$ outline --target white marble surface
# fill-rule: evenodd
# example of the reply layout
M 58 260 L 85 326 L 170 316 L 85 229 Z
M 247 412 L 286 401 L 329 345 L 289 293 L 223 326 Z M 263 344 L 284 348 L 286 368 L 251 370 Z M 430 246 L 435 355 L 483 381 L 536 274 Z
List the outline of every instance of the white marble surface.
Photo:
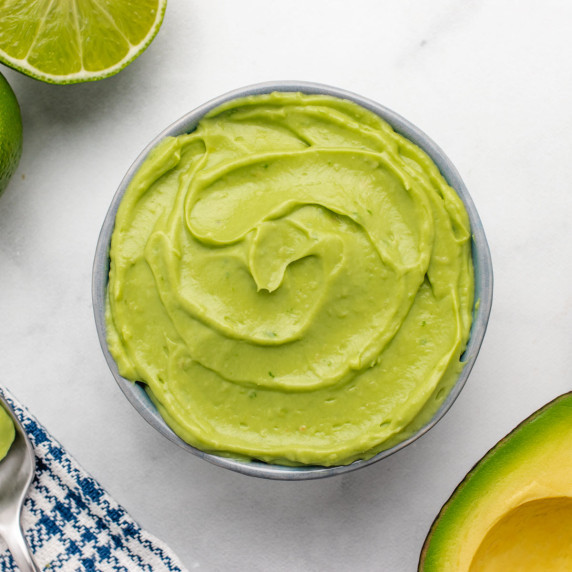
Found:
M 571 388 L 570 355 L 572 336 L 572 4 L 566 1 L 414 0 L 291 0 L 279 4 L 265 0 L 170 0 L 162 30 L 146 53 L 118 76 L 96 83 L 64 87 L 46 85 L 2 68 L 21 102 L 25 127 L 25 148 L 19 170 L 0 202 L 0 379 L 141 524 L 166 541 L 191 570 L 414 571 L 423 540 L 438 509 L 470 467 L 503 435 L 539 406 Z M 91 306 L 91 267 L 98 233 L 109 203 L 125 171 L 150 139 L 185 112 L 228 90 L 255 82 L 278 79 L 313 80 L 352 90 L 392 108 L 425 130 L 455 162 L 478 208 L 489 239 L 495 272 L 495 295 L 488 333 L 469 382 L 450 412 L 431 432 L 408 448 L 375 465 L 342 477 L 312 482 L 271 482 L 231 473 L 195 458 L 154 432 L 123 397 L 110 374 L 98 345 Z

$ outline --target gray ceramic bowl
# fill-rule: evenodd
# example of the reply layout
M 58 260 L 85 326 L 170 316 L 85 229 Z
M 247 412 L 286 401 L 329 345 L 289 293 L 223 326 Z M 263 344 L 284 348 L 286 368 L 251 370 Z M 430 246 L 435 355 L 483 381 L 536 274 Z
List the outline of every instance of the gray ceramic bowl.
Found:
M 188 451 L 216 465 L 248 475 L 271 479 L 292 480 L 316 479 L 349 472 L 376 462 L 403 448 L 426 432 L 440 420 L 449 409 L 463 388 L 474 364 L 484 336 L 492 304 L 493 278 L 490 254 L 484 231 L 475 207 L 463 182 L 456 169 L 440 148 L 426 135 L 416 127 L 394 112 L 373 101 L 344 90 L 320 84 L 305 82 L 273 82 L 254 85 L 230 92 L 208 102 L 186 115 L 163 131 L 142 152 L 126 174 L 117 191 L 104 221 L 97 246 L 93 269 L 92 291 L 96 325 L 101 346 L 112 373 L 126 397 L 142 416 L 163 435 Z M 366 461 L 357 461 L 347 466 L 321 467 L 315 466 L 291 467 L 235 460 L 203 452 L 184 442 L 166 424 L 139 383 L 133 383 L 121 377 L 106 344 L 105 299 L 109 268 L 109 247 L 118 205 L 134 174 L 139 168 L 152 148 L 165 137 L 181 135 L 192 131 L 207 112 L 229 100 L 244 96 L 268 93 L 273 91 L 299 91 L 310 94 L 324 94 L 352 100 L 382 117 L 398 132 L 425 150 L 437 165 L 447 181 L 457 192 L 464 203 L 471 222 L 473 257 L 475 273 L 475 300 L 479 302 L 474 309 L 474 318 L 470 339 L 463 358 L 466 364 L 459 378 L 440 408 L 431 420 L 408 439 Z

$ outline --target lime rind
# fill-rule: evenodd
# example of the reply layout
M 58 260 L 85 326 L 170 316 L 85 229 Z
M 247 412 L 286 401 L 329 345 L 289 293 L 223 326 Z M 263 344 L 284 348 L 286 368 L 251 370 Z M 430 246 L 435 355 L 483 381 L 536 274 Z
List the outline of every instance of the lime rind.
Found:
M 140 36 L 144 38 L 141 42 L 134 44 L 130 42 L 138 35 L 136 29 L 121 30 L 116 24 L 118 11 L 113 9 L 113 3 L 108 0 L 83 0 L 83 4 L 91 3 L 93 10 L 99 10 L 98 19 L 103 22 L 108 32 L 115 31 L 115 49 L 109 41 L 111 35 L 101 38 L 99 43 L 93 41 L 93 23 L 90 28 L 89 18 L 85 18 L 80 26 L 82 1 L 75 0 L 75 9 L 69 18 L 77 18 L 78 25 L 69 26 L 69 21 L 63 28 L 59 19 L 48 17 L 50 9 L 57 7 L 56 2 L 48 2 L 39 23 L 26 18 L 27 28 L 20 22 L 16 22 L 14 18 L 3 18 L 4 23 L 0 23 L 0 40 L 6 37 L 1 28 L 9 22 L 13 29 L 19 26 L 21 37 L 26 37 L 27 42 L 23 47 L 28 49 L 23 57 L 16 57 L 8 53 L 0 44 L 0 62 L 17 71 L 44 82 L 55 84 L 70 84 L 100 80 L 114 75 L 129 65 L 147 49 L 157 34 L 162 24 L 168 0 L 158 0 L 154 9 L 155 13 L 152 26 Z M 61 49 L 58 53 L 56 44 L 62 33 L 69 36 L 67 45 L 71 45 L 70 53 L 64 54 Z M 51 41 L 53 45 L 50 52 L 53 61 L 46 62 L 46 58 L 39 55 Z M 50 71 L 58 68 L 64 58 L 70 60 L 71 67 L 63 72 Z M 136 8 L 131 7 L 131 15 L 137 17 L 133 20 L 138 23 Z M 120 49 L 123 54 L 112 63 L 114 56 Z M 41 39 L 42 30 L 49 32 L 46 39 Z M 33 41 L 29 31 L 33 26 L 35 31 Z M 85 65 L 85 55 L 89 55 L 89 67 Z M 123 18 L 120 24 L 125 25 L 127 19 Z M 42 62 L 43 69 L 34 64 Z M 17 41 L 10 44 L 13 49 Z M 135 0 L 127 0 L 128 5 Z M 74 29 L 77 36 L 73 37 Z

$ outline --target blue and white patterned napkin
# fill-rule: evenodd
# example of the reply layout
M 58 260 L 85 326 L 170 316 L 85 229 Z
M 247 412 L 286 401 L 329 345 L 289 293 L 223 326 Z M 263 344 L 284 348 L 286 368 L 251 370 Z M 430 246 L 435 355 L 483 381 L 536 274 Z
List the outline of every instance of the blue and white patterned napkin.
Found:
M 36 456 L 36 474 L 25 502 L 21 520 L 24 533 L 40 569 L 52 571 L 111 571 L 126 572 L 140 571 L 156 572 L 170 571 L 182 572 L 184 568 L 172 551 L 162 542 L 141 528 L 117 502 L 83 469 L 28 411 L 13 398 L 7 390 L 3 389 L 3 393 L 21 422 L 34 447 Z M 0 537 L 0 571 L 17 571 L 16 567 L 4 542 Z

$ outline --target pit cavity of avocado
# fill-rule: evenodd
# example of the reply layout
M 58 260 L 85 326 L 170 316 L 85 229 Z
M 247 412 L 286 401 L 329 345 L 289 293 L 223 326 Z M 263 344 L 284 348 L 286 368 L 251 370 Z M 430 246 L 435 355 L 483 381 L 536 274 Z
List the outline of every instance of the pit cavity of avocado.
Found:
M 572 567 L 572 498 L 567 496 L 538 499 L 521 504 L 502 516 L 487 533 L 476 552 L 468 572 L 499 572 L 509 570 L 518 570 L 522 572 L 534 572 L 539 570 L 558 572 Z

